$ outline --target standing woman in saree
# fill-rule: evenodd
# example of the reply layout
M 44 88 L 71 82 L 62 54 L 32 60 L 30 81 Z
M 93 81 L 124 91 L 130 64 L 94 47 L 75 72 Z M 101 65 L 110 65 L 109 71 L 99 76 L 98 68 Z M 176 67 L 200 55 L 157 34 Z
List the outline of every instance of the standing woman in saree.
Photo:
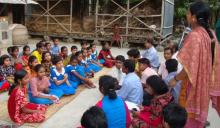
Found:
M 186 108 L 188 115 L 188 120 L 185 128 L 203 128 L 205 124 L 207 119 L 210 100 L 211 98 L 213 107 L 220 113 L 220 84 L 218 79 L 220 78 L 220 60 L 219 47 L 217 39 L 213 31 L 209 27 L 210 10 L 208 6 L 202 2 L 196 2 L 191 5 L 187 15 L 187 20 L 189 24 L 190 24 L 192 28 L 192 32 L 188 34 L 184 42 L 183 48 L 182 48 L 177 56 L 178 60 L 183 66 L 183 70 L 178 74 L 169 82 L 169 86 L 174 87 L 177 81 L 182 80 L 184 84 L 183 84 L 181 89 L 179 101 L 180 105 Z

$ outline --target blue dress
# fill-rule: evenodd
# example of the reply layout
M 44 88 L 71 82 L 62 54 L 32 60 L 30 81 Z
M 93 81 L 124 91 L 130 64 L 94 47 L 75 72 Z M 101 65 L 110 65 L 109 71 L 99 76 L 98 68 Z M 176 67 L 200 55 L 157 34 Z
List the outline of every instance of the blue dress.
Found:
M 31 103 L 39 104 L 43 104 L 48 105 L 55 103 L 51 100 L 46 98 L 34 97 L 32 94 L 30 86 L 28 88 L 28 93 L 29 99 Z M 49 93 L 47 94 L 52 95 L 53 95 L 59 98 L 60 99 L 63 95 L 63 91 L 60 89 L 49 89 Z
M 88 59 L 87 57 L 87 63 L 90 68 L 95 72 L 99 72 L 102 68 L 96 64 L 95 64 L 91 62 L 95 60 L 92 59 L 92 57 L 91 55 Z
M 75 94 L 76 89 L 77 87 L 77 83 L 72 81 L 69 81 L 70 85 L 70 87 L 67 83 L 63 83 L 59 85 L 56 85 L 54 81 L 55 80 L 63 80 L 64 78 L 64 76 L 66 73 L 64 68 L 62 68 L 62 73 L 60 73 L 55 69 L 57 68 L 52 68 L 50 72 L 51 76 L 50 75 L 51 79 L 50 81 L 51 85 L 50 88 L 53 89 L 61 89 L 63 91 L 64 95 L 68 95 Z
M 73 74 L 72 72 L 76 72 L 80 75 L 85 78 L 86 76 L 85 68 L 82 66 L 76 65 L 78 66 L 67 65 L 65 69 L 67 74 L 68 74 L 68 78 L 70 82 L 71 81 L 75 82 L 79 85 L 84 83 L 84 81 L 83 81 Z

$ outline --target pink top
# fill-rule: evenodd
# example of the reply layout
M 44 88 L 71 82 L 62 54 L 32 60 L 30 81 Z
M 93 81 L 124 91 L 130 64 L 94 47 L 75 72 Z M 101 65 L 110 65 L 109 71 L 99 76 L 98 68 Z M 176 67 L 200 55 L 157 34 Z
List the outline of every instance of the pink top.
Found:
M 31 91 L 33 96 L 37 96 L 50 86 L 49 78 L 45 76 L 40 80 L 38 77 L 33 77 L 30 81 L 30 85 Z
M 157 75 L 156 71 L 153 69 L 149 67 L 145 69 L 142 73 L 141 79 L 141 83 L 145 84 L 147 79 L 151 76 L 153 75 Z

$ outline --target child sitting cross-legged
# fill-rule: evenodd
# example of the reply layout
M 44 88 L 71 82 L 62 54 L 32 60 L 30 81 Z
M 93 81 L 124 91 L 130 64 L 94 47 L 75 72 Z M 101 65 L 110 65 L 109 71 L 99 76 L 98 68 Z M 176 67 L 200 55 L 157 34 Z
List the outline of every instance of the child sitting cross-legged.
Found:
M 50 75 L 50 69 L 53 65 L 52 64 L 52 56 L 51 52 L 47 51 L 43 53 L 42 56 L 42 62 L 41 63 L 43 66 L 44 67 L 46 76 L 49 77 Z
M 70 60 L 69 65 L 66 66 L 66 73 L 67 73 L 69 77 L 68 76 L 69 81 L 72 81 L 77 83 L 77 85 L 83 84 L 87 87 L 90 88 L 94 88 L 95 86 L 92 81 L 88 78 L 87 79 L 84 67 L 80 66 L 78 63 L 78 61 L 77 56 L 73 56 L 75 55 L 71 56 Z
M 38 104 L 49 104 L 58 103 L 59 99 L 63 94 L 63 91 L 60 89 L 49 89 L 50 84 L 49 79 L 46 75 L 45 73 L 45 69 L 44 69 L 43 65 L 39 64 L 35 66 L 36 77 L 31 78 L 30 83 L 29 92 L 29 96 L 30 102 Z
M 10 85 L 10 83 L 13 83 L 14 76 L 15 70 L 13 66 L 11 64 L 10 57 L 7 55 L 2 55 L 0 59 L 0 91 L 4 91 L 9 89 Z
M 56 56 L 52 61 L 52 62 L 55 67 L 53 68 L 51 68 L 51 74 L 50 76 L 51 80 L 51 84 L 50 88 L 53 89 L 57 89 L 62 90 L 64 95 L 68 95 L 75 94 L 75 91 L 77 87 L 77 83 L 75 82 L 70 81 L 68 80 L 68 76 L 66 72 L 65 73 L 65 68 L 63 66 L 63 61 L 61 57 L 60 56 Z
M 103 65 L 98 62 L 92 58 L 92 49 L 93 48 L 89 47 L 87 49 L 87 62 L 95 72 L 97 72 L 101 70 Z
M 15 122 L 16 124 L 21 125 L 24 123 L 39 123 L 44 121 L 45 117 L 46 107 L 47 109 L 46 105 L 42 105 L 31 103 L 29 103 L 26 96 L 27 92 L 27 88 L 29 81 L 29 77 L 28 73 L 24 70 L 20 70 L 15 73 L 14 78 L 15 83 L 10 87 L 9 94 L 10 95 L 8 101 L 8 112 L 11 119 L 11 120 Z
M 109 42 L 105 42 L 103 43 L 102 44 L 102 50 L 100 52 L 98 56 L 99 61 L 100 59 L 101 64 L 102 64 L 107 67 L 110 68 L 112 68 L 115 64 L 115 59 L 112 54 L 110 50 Z

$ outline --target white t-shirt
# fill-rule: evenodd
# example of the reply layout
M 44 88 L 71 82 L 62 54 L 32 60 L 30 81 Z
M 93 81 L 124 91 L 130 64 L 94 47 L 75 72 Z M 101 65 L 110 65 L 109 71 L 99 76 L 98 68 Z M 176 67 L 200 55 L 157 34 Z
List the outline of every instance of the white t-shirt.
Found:
M 181 72 L 183 68 L 182 64 L 180 63 L 179 62 L 177 58 L 178 52 L 178 50 L 172 57 L 172 59 L 176 59 L 178 62 L 178 67 L 177 74 Z

